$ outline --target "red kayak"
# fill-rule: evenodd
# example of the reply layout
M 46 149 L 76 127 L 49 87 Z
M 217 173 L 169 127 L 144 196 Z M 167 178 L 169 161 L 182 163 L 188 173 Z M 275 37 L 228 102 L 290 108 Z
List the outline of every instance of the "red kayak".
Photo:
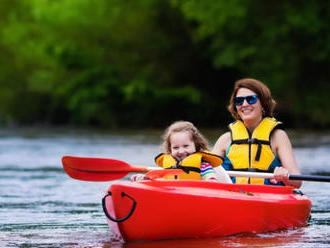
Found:
M 290 187 L 255 185 L 222 184 L 216 182 L 181 180 L 154 180 L 138 182 L 119 182 L 111 185 L 107 194 L 103 199 L 103 207 L 112 233 L 120 235 L 125 241 L 142 240 L 152 240 L 186 238 L 201 238 L 222 236 L 248 232 L 257 233 L 292 227 L 300 227 L 306 225 L 310 215 L 311 207 L 311 202 L 308 197 Z

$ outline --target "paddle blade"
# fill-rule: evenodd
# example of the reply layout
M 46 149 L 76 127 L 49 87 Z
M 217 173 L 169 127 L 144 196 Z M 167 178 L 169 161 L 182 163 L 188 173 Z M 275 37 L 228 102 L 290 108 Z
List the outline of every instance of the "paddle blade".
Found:
M 96 171 L 85 171 L 74 168 L 72 168 L 64 164 L 63 163 L 63 167 L 65 171 L 70 177 L 78 180 L 89 181 L 99 182 L 104 181 L 109 181 L 119 179 L 127 175 L 130 172 L 116 172 Z
M 174 175 L 178 175 L 182 173 L 183 171 L 180 169 L 163 169 L 161 170 L 153 170 L 146 173 L 145 177 L 147 177 L 151 179 L 151 180 L 159 178 L 162 178 L 166 176 Z
M 113 159 L 97 158 L 84 157 L 68 156 L 63 156 L 62 161 L 63 165 L 68 166 L 72 168 L 83 170 L 94 171 L 110 171 L 108 170 L 114 171 L 118 170 L 122 171 L 126 169 L 130 168 L 130 165 L 122 161 L 117 160 Z
M 63 168 L 69 176 L 75 179 L 87 181 L 108 181 L 117 179 L 121 178 L 125 176 L 131 172 L 145 172 L 148 170 L 146 167 L 134 166 L 119 160 L 114 159 L 98 158 L 81 157 L 71 156 L 64 156 L 62 159 Z

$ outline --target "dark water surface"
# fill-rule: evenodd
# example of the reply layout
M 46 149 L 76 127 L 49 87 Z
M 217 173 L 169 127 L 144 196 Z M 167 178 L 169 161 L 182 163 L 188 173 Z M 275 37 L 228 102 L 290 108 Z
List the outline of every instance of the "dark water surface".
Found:
M 234 236 L 208 239 L 174 240 L 151 242 L 122 243 L 112 239 L 112 235 L 108 229 L 101 205 L 101 199 L 105 191 L 112 182 L 104 182 L 100 183 L 79 181 L 69 178 L 62 169 L 61 160 L 62 155 L 70 155 L 115 158 L 131 164 L 148 165 L 153 165 L 153 158 L 159 151 L 159 131 L 138 133 L 130 132 L 117 132 L 116 134 L 88 132 L 69 132 L 1 131 L 0 136 L 0 247 L 129 247 L 271 247 L 330 247 L 330 183 L 310 182 L 305 182 L 302 191 L 309 196 L 313 203 L 312 217 L 307 227 L 260 234 L 243 234 Z M 330 175 L 330 134 L 305 133 L 290 135 L 293 140 L 295 153 L 302 172 L 308 174 Z M 210 132 L 205 135 L 213 142 L 218 132 Z

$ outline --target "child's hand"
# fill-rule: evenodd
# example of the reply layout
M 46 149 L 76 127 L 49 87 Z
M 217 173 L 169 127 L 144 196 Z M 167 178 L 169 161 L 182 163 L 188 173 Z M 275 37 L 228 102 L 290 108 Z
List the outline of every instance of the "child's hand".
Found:
M 131 176 L 130 180 L 133 182 L 135 182 L 145 180 L 150 180 L 150 178 L 145 176 L 144 174 L 135 174 Z

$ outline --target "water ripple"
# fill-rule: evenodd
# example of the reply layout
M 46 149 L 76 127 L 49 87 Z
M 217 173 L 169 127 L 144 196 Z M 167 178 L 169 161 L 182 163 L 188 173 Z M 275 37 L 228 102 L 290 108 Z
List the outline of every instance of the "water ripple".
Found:
M 330 225 L 330 201 L 329 196 L 330 184 L 318 182 L 304 182 L 302 190 L 312 201 L 312 216 L 308 226 L 303 228 L 291 229 L 268 233 L 260 234 L 241 235 L 189 242 L 179 240 L 152 242 L 139 242 L 123 244 L 113 242 L 113 236 L 108 230 L 106 219 L 102 211 L 101 200 L 104 195 L 104 190 L 117 181 L 105 182 L 84 182 L 72 179 L 62 170 L 61 157 L 67 155 L 116 158 L 131 164 L 152 165 L 154 155 L 158 153 L 159 136 L 149 136 L 145 134 L 114 135 L 110 134 L 55 134 L 49 133 L 26 135 L 15 133 L 9 135 L 0 131 L 0 247 L 109 247 L 113 248 L 134 247 L 207 247 L 211 248 L 228 247 L 285 247 L 296 248 L 329 247 Z M 303 174 L 330 176 L 329 139 L 323 137 L 321 145 L 313 146 L 308 145 L 312 136 L 300 136 L 300 141 L 306 145 L 294 147 L 299 165 Z M 322 136 L 315 138 L 317 144 Z M 126 177 L 120 180 L 130 180 Z

